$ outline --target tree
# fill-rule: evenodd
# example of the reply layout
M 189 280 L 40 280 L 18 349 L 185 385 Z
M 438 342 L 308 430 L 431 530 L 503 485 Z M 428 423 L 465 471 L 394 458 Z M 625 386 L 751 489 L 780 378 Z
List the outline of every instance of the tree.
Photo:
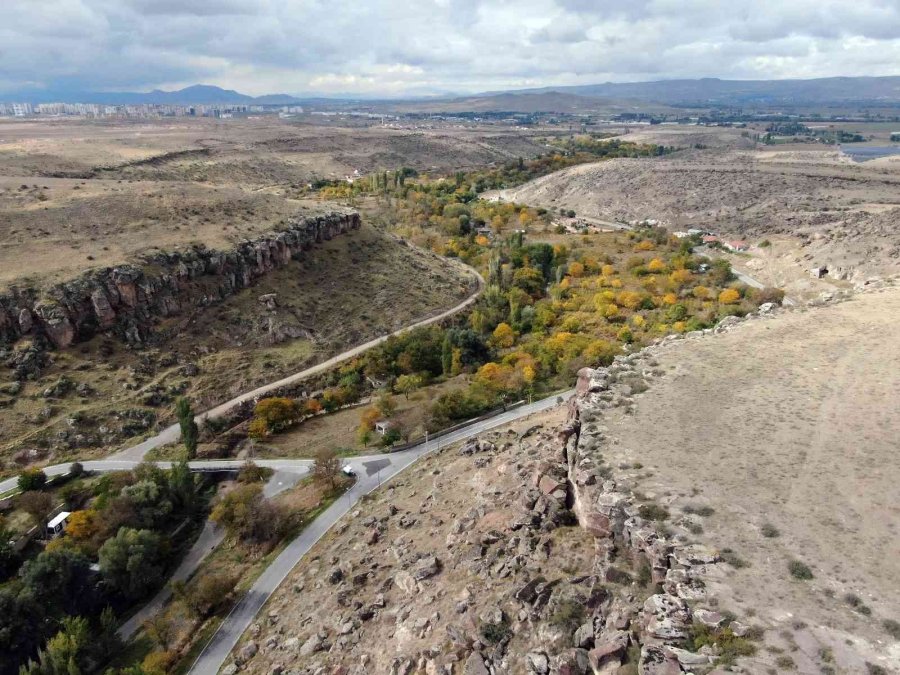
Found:
M 739 292 L 735 289 L 730 288 L 722 290 L 718 297 L 719 304 L 735 304 L 739 302 L 741 297 Z
M 94 509 L 86 509 L 72 512 L 68 519 L 66 527 L 66 538 L 81 551 L 89 555 L 95 554 L 100 545 L 100 538 L 105 530 L 98 511 Z
M 41 607 L 27 591 L 18 592 L 10 585 L 0 588 L 0 654 L 5 655 L 0 661 L 0 672 L 4 675 L 12 675 L 18 663 L 24 662 L 26 656 L 34 653 L 42 639 L 42 632 L 45 628 L 45 620 Z
M 303 407 L 303 411 L 305 415 L 315 415 L 319 413 L 323 410 L 322 404 L 316 399 L 310 399 L 305 402 Z
M 160 611 L 152 616 L 143 623 L 142 627 L 147 636 L 158 646 L 163 650 L 167 650 L 174 640 L 176 636 L 176 627 L 168 612 L 164 611 Z
M 240 485 L 227 493 L 219 500 L 211 512 L 210 519 L 224 526 L 230 535 L 243 540 L 260 542 L 269 541 L 280 532 L 283 522 L 283 516 L 277 506 L 263 496 L 262 486 L 258 483 Z
M 199 430 L 194 418 L 194 413 L 189 400 L 184 397 L 180 397 L 176 403 L 176 415 L 178 419 L 181 430 L 181 438 L 184 445 L 187 450 L 188 457 L 192 459 L 196 456 L 196 452 L 199 439 Z
M 28 664 L 20 669 L 20 675 L 81 675 L 86 666 L 88 647 L 90 643 L 90 632 L 87 618 L 82 617 L 67 617 L 63 621 L 61 630 L 52 638 L 48 641 L 46 647 L 39 652 L 37 662 L 29 660 Z
M 99 552 L 99 563 L 101 574 L 110 586 L 129 599 L 136 599 L 145 595 L 154 585 L 162 573 L 165 556 L 165 546 L 160 536 L 151 531 L 124 527 L 119 529 L 115 537 L 111 538 L 104 543 Z
M 424 380 L 420 375 L 412 374 L 406 374 L 398 377 L 393 387 L 400 393 L 404 394 L 405 398 L 408 400 L 410 394 L 419 388 L 424 384 Z
M 391 417 L 396 412 L 397 406 L 396 402 L 388 392 L 384 392 L 379 397 L 375 404 L 376 409 L 381 416 L 387 418 Z
M 47 520 L 54 507 L 53 499 L 50 494 L 42 492 L 28 491 L 20 495 L 16 501 L 17 507 L 26 512 L 33 520 L 36 526 L 42 528 L 46 527 Z
M 221 572 L 213 572 L 199 577 L 188 584 L 182 581 L 174 582 L 172 586 L 173 595 L 196 617 L 205 618 L 213 614 L 225 605 L 230 598 L 238 579 L 237 575 Z M 166 649 L 168 645 L 159 645 Z
M 501 322 L 494 330 L 492 336 L 492 341 L 497 347 L 504 348 L 508 348 L 514 345 L 516 336 L 511 326 L 505 322 Z
M 254 411 L 256 416 L 265 420 L 270 429 L 277 430 L 285 426 L 296 419 L 298 412 L 298 405 L 293 399 L 284 397 L 273 397 L 260 400 L 257 404 Z
M 42 489 L 45 485 L 47 481 L 47 476 L 41 469 L 29 469 L 22 472 L 18 478 L 18 488 L 23 492 Z
M 337 483 L 337 479 L 341 470 L 341 460 L 333 449 L 325 448 L 321 448 L 316 454 L 313 469 L 313 475 L 319 480 L 329 485 L 330 489 L 334 489 Z

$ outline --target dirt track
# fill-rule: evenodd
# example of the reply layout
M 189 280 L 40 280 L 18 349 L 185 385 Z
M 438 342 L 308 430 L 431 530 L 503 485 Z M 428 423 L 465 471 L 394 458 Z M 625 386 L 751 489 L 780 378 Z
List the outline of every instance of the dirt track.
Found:
M 865 672 L 865 659 L 891 669 L 900 667 L 900 644 L 883 629 L 884 619 L 900 620 L 900 539 L 896 528 L 900 514 L 900 463 L 897 458 L 900 423 L 900 358 L 896 337 L 900 326 L 900 288 L 862 294 L 839 305 L 793 311 L 743 324 L 727 334 L 692 339 L 660 347 L 659 366 L 666 374 L 639 398 L 635 415 L 614 414 L 609 421 L 609 462 L 615 466 L 639 462 L 643 467 L 629 471 L 634 488 L 667 504 L 674 517 L 686 504 L 711 506 L 715 514 L 701 519 L 705 537 L 719 548 L 730 548 L 750 565 L 737 570 L 714 591 L 725 608 L 756 619 L 768 628 L 767 642 L 788 652 L 802 672 L 823 672 L 822 649 L 830 649 L 839 672 Z M 794 580 L 787 571 L 790 560 L 801 560 L 813 570 L 813 580 Z M 773 525 L 781 536 L 763 536 L 763 525 Z M 854 594 L 871 613 L 852 608 Z

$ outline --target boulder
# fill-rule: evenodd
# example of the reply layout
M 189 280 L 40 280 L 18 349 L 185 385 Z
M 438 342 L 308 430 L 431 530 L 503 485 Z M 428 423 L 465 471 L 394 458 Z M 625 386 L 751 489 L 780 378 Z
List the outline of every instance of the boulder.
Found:
M 431 577 L 439 573 L 440 569 L 440 564 L 437 558 L 433 555 L 429 555 L 419 560 L 413 568 L 412 575 L 415 580 L 423 580 Z
M 605 634 L 598 637 L 595 642 L 596 647 L 588 652 L 591 668 L 596 672 L 600 672 L 611 664 L 620 664 L 630 641 L 628 633 L 621 631 L 616 631 L 609 634 Z
M 526 666 L 527 672 L 536 674 L 537 675 L 547 675 L 549 672 L 549 657 L 543 652 L 531 652 L 526 655 Z
M 485 664 L 484 659 L 480 653 L 476 652 L 472 652 L 467 659 L 464 666 L 463 675 L 490 675 L 490 672 Z

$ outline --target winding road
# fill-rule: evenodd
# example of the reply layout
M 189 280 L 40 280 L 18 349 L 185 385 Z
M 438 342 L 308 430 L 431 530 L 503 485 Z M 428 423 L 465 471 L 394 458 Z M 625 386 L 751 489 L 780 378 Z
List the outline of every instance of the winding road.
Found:
M 213 675 L 219 671 L 233 648 L 265 603 L 293 568 L 321 537 L 365 495 L 409 467 L 420 458 L 445 446 L 461 441 L 536 413 L 545 411 L 568 399 L 575 391 L 570 390 L 474 423 L 438 438 L 397 453 L 349 458 L 344 462 L 353 468 L 359 478 L 352 488 L 308 525 L 271 563 L 225 619 L 189 671 L 198 675 Z

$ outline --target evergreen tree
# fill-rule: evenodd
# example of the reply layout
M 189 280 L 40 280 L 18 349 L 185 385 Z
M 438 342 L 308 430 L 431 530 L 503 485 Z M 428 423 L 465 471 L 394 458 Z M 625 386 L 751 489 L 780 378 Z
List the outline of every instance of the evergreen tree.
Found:
M 195 458 L 199 436 L 199 430 L 194 418 L 194 414 L 190 402 L 187 398 L 181 397 L 176 401 L 176 412 L 181 430 L 181 438 L 184 445 L 187 450 L 188 458 Z

